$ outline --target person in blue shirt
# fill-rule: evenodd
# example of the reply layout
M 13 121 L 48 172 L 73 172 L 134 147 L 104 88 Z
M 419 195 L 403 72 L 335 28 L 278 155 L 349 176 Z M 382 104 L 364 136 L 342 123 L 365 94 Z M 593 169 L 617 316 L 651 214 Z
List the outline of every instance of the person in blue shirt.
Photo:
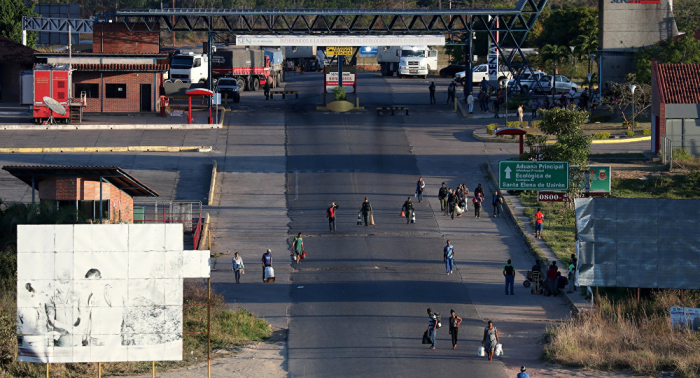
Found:
M 530 378 L 529 374 L 527 373 L 526 372 L 526 368 L 523 366 L 521 366 L 520 373 L 519 372 L 516 378 Z
M 444 259 L 446 266 L 446 271 L 447 275 L 449 275 L 453 272 L 454 264 L 454 246 L 452 246 L 450 240 L 446 240 L 446 245 L 444 248 Z

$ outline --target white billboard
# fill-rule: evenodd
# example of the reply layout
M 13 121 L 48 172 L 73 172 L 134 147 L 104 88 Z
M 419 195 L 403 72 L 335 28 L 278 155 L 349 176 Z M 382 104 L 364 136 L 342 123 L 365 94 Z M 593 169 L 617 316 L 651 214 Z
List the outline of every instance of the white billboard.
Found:
M 236 45 L 243 46 L 351 46 L 355 47 L 364 46 L 395 46 L 416 45 L 441 46 L 445 45 L 445 35 L 431 35 L 373 36 L 369 35 L 361 36 L 342 36 L 282 35 L 278 36 L 272 35 L 236 35 Z
M 17 317 L 18 355 L 20 361 L 50 363 L 182 360 L 183 324 L 183 278 L 209 277 L 209 251 L 184 251 L 183 246 L 183 224 L 113 224 L 109 225 L 18 225 Z

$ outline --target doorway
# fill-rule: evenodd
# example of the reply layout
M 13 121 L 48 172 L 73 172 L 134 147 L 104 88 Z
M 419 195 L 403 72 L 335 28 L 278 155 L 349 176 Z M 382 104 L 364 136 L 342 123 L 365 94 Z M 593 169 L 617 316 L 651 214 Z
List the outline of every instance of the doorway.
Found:
M 151 101 L 151 84 L 140 84 L 140 112 L 152 112 Z

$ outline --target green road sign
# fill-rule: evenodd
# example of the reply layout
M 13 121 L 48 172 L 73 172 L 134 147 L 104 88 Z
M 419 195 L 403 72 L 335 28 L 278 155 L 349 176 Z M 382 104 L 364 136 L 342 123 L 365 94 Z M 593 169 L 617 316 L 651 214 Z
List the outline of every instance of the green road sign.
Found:
M 499 190 L 568 190 L 569 176 L 569 166 L 568 162 L 534 161 L 499 161 Z
M 589 165 L 589 173 L 586 174 L 582 189 L 584 192 L 597 193 L 610 193 L 611 189 L 611 167 L 602 165 Z

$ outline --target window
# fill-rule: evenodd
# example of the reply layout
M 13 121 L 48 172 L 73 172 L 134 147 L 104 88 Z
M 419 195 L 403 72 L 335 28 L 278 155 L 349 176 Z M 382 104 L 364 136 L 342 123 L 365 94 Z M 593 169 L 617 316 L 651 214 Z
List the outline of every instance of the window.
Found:
M 85 93 L 87 98 L 100 98 L 99 88 L 99 84 L 75 84 L 75 90 L 74 92 L 76 97 L 80 97 L 83 91 Z
M 126 84 L 106 84 L 105 87 L 105 98 L 126 98 Z
M 194 61 L 193 67 L 200 67 L 201 65 L 201 58 L 196 58 Z

